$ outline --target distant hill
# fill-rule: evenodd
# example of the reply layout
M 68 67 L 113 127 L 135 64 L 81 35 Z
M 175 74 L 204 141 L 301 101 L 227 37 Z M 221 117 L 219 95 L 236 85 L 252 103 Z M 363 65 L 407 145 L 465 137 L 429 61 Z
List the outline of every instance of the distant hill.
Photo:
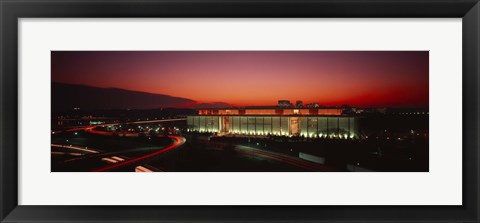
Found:
M 53 82 L 51 87 L 52 93 L 52 110 L 57 111 L 62 111 L 71 110 L 74 108 L 80 108 L 83 110 L 96 110 L 119 109 L 152 109 L 173 107 L 178 108 L 231 108 L 232 106 L 223 102 L 203 103 L 199 103 L 194 100 L 190 99 L 166 95 L 127 90 L 118 88 L 103 88 L 81 85 L 58 83 Z
M 52 83 L 51 89 L 52 91 L 52 109 L 57 111 L 70 110 L 76 107 L 83 109 L 150 109 L 170 107 L 193 107 L 197 104 L 194 100 L 166 95 L 134 91 L 116 88 L 101 88 L 82 85 L 67 84 L 61 83 Z

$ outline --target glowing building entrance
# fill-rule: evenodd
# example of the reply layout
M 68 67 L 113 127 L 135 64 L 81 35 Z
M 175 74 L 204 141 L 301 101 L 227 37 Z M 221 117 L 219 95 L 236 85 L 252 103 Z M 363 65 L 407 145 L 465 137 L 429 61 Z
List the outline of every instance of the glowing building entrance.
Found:
M 222 119 L 221 132 L 230 132 L 230 117 L 228 116 L 222 116 Z
M 294 136 L 298 136 L 300 133 L 299 122 L 299 118 L 297 117 L 291 117 L 290 120 L 290 134 Z

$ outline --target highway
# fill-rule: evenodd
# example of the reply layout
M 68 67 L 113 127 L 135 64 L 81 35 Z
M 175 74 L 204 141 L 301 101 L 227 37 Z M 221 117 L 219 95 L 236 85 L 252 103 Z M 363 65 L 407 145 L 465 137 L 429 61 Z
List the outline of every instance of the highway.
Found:
M 259 149 L 243 145 L 234 145 L 234 151 L 240 154 L 251 156 L 258 157 L 275 162 L 288 165 L 294 166 L 303 169 L 307 171 L 311 171 L 326 172 L 324 171 L 332 172 L 337 171 L 334 169 L 321 164 L 315 163 L 305 160 L 289 155 L 272 151 Z M 212 147 L 209 149 L 218 150 L 224 150 L 218 147 L 224 147 L 229 145 L 228 143 L 220 142 L 216 142 L 212 143 L 206 138 L 201 139 L 197 139 L 197 142 L 205 144 L 210 144 L 218 146 L 216 147 Z
M 277 162 L 286 164 L 294 166 L 310 171 L 334 171 L 333 169 L 329 168 L 324 165 L 315 163 L 308 161 L 295 157 L 280 153 L 263 150 L 245 146 L 236 146 L 235 149 L 238 153 L 248 155 L 255 156 L 263 158 Z
M 120 162 L 109 165 L 101 168 L 96 169 L 92 170 L 96 172 L 101 172 L 110 170 L 128 165 L 136 163 L 161 154 L 179 147 L 185 143 L 185 138 L 180 136 L 167 136 L 172 139 L 173 139 L 173 143 L 166 147 L 160 149 L 154 152 L 138 157 L 133 158 Z
M 52 147 L 62 150 L 68 150 L 68 149 L 87 153 L 87 155 L 78 153 L 78 157 L 64 161 L 64 163 L 78 160 L 82 160 L 92 158 L 103 157 L 102 160 L 111 163 L 116 163 L 120 161 L 123 161 L 124 159 L 113 155 L 119 155 L 120 154 L 125 151 L 113 152 L 102 152 L 98 150 L 88 149 L 83 147 L 67 145 L 51 144 L 51 148 Z M 136 171 L 143 172 L 148 172 L 159 171 L 159 169 L 152 167 L 148 165 L 144 165 L 142 166 L 138 166 L 136 167 Z M 53 155 L 63 155 L 67 152 L 52 152 Z M 74 153 L 67 153 L 71 155 L 77 155 Z M 145 149 L 143 148 L 138 148 L 141 149 Z
M 74 150 L 86 152 L 87 154 L 71 158 L 63 161 L 65 163 L 94 158 L 100 158 L 104 161 L 108 161 L 109 165 L 90 170 L 96 172 L 111 171 L 123 167 L 136 164 L 144 166 L 138 166 L 134 169 L 141 171 L 152 171 L 144 165 L 146 164 L 141 162 L 167 152 L 178 148 L 185 143 L 186 139 L 184 137 L 173 135 L 166 136 L 171 139 L 172 143 L 163 147 L 144 147 L 125 149 L 117 151 L 103 152 L 76 146 L 52 144 L 52 147 L 72 149 Z M 257 157 L 279 163 L 293 166 L 308 171 L 336 171 L 330 168 L 329 168 L 324 165 L 315 163 L 285 154 L 264 150 L 242 145 L 237 145 L 233 147 L 237 154 Z M 114 132 L 110 132 L 94 130 L 95 127 L 100 126 L 111 126 L 123 124 L 141 124 L 162 122 L 179 121 L 186 120 L 182 118 L 177 119 L 170 119 L 143 121 L 139 121 L 124 123 L 104 124 L 87 126 L 75 127 L 70 129 L 64 130 L 64 132 L 81 131 L 85 131 L 94 134 L 110 136 L 114 134 Z M 117 155 L 139 152 L 145 152 L 148 151 L 153 151 L 141 156 L 129 158 L 128 157 L 120 158 Z M 52 132 L 53 135 L 60 132 Z M 201 139 L 205 143 L 211 143 Z
M 51 144 L 51 147 L 62 149 L 69 149 L 79 151 L 86 152 L 87 154 L 63 161 L 65 163 L 93 158 L 102 158 L 102 160 L 112 164 L 107 166 L 93 170 L 97 172 L 111 170 L 139 162 L 144 160 L 164 153 L 170 150 L 180 147 L 186 141 L 185 138 L 178 136 L 167 136 L 173 140 L 172 144 L 165 147 L 144 147 L 112 152 L 102 152 L 99 150 L 87 149 L 86 147 L 82 147 L 69 145 Z M 143 121 L 139 121 L 123 123 L 104 124 L 75 127 L 61 131 L 52 132 L 52 134 L 56 134 L 64 132 L 83 131 L 89 132 L 93 134 L 112 136 L 115 132 L 98 131 L 93 129 L 98 126 L 111 126 L 123 124 L 139 124 L 156 123 L 187 120 L 184 118 L 178 118 L 176 119 L 167 119 Z M 148 150 L 153 150 L 156 151 L 142 156 L 129 159 L 118 158 L 116 155 L 142 151 L 146 151 Z M 145 165 L 135 167 L 135 171 L 145 172 L 158 171 L 159 169 Z M 126 136 L 138 136 L 138 133 L 125 133 Z M 52 152 L 53 155 L 59 155 L 65 153 L 57 152 Z

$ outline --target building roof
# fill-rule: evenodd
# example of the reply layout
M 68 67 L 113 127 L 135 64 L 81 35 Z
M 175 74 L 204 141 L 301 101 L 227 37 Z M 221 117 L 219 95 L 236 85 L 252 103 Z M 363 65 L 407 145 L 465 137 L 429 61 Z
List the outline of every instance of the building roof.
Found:
M 282 108 L 276 107 L 268 108 L 264 107 L 262 108 L 255 108 L 233 109 L 200 109 L 198 112 L 199 115 L 328 115 L 337 116 L 342 115 L 343 108 Z

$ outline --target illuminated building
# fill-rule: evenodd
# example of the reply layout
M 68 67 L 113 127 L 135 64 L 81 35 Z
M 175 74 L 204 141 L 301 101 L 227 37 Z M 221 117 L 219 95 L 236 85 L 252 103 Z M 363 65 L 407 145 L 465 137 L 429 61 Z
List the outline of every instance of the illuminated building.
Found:
M 350 116 L 343 116 L 341 108 L 305 108 L 301 109 L 291 108 L 280 108 L 225 109 L 207 109 L 199 110 L 197 116 L 187 116 L 187 127 L 188 131 L 206 132 L 224 134 L 251 135 L 272 135 L 295 136 L 301 136 L 314 138 L 318 137 L 323 138 L 341 138 L 345 139 L 358 137 L 358 121 L 356 117 Z

